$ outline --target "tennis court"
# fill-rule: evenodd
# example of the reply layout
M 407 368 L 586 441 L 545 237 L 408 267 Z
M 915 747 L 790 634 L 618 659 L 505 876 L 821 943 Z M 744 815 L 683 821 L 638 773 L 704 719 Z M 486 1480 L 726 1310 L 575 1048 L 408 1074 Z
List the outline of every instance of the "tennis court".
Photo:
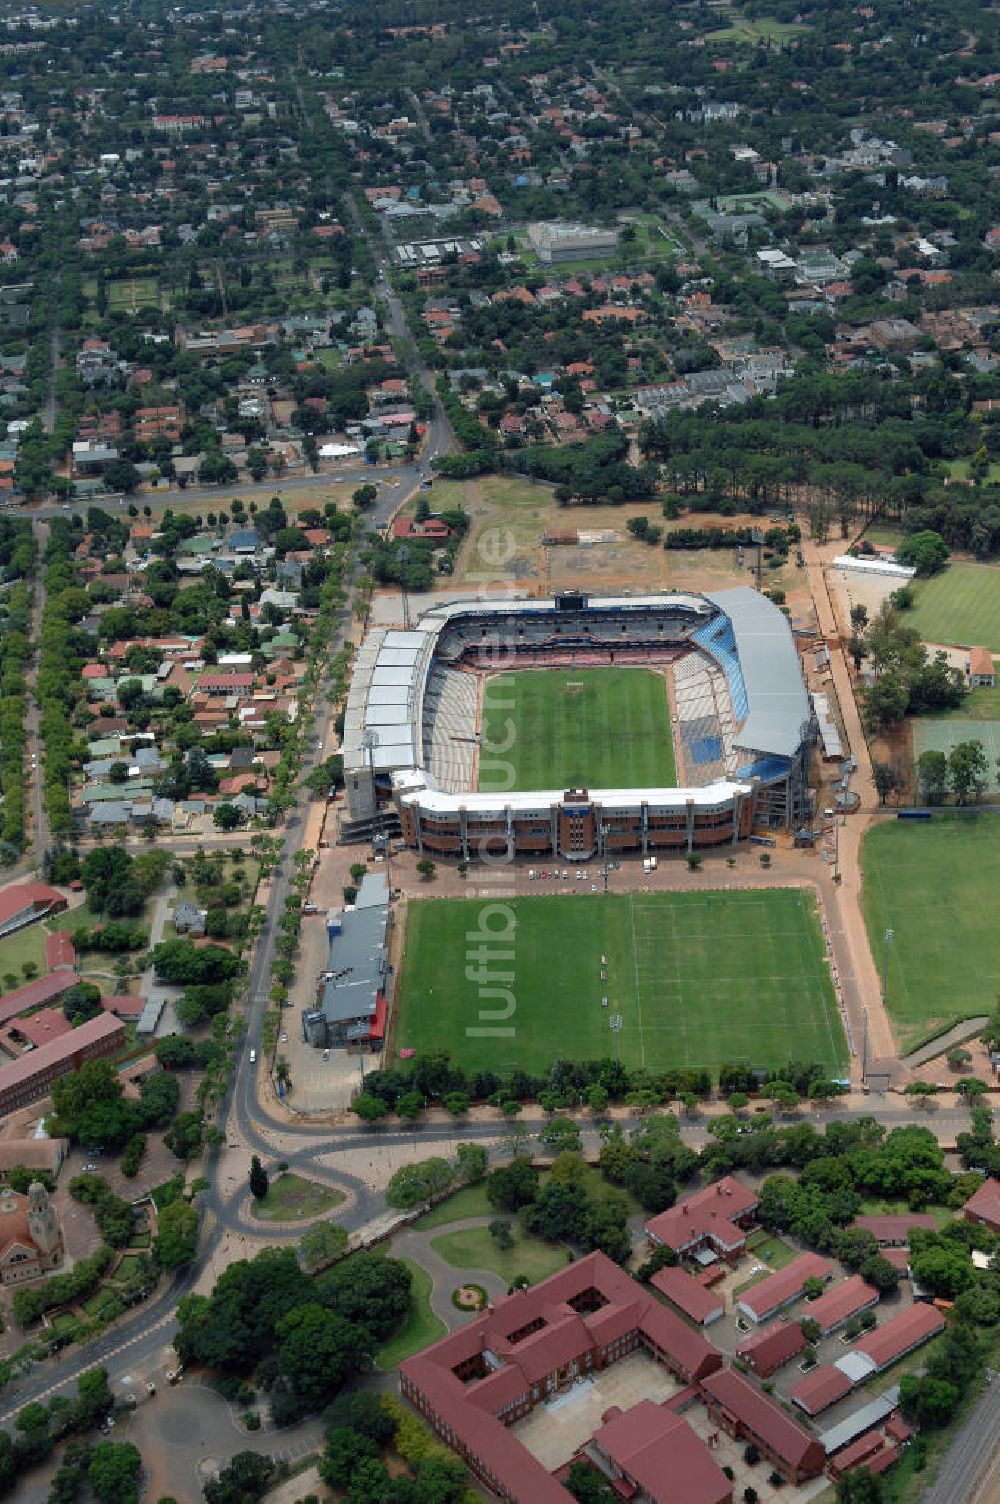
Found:
M 931 750 L 943 752 L 947 757 L 956 745 L 963 742 L 977 740 L 981 743 L 988 762 L 988 792 L 1000 791 L 1000 777 L 997 765 L 1000 754 L 1000 721 L 974 720 L 949 716 L 916 718 L 912 724 L 914 758 L 918 759 L 924 752 Z

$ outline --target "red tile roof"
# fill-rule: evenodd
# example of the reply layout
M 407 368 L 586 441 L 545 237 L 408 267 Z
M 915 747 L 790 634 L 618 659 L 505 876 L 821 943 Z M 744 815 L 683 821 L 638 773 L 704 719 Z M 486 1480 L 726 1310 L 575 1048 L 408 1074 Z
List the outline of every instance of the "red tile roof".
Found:
M 47 965 L 50 971 L 63 967 L 71 967 L 75 965 L 76 954 L 69 931 L 55 931 L 48 934 L 46 938 L 46 957 Z
M 855 1220 L 852 1226 L 871 1232 L 880 1245 L 907 1244 L 909 1230 L 915 1227 L 925 1230 L 935 1231 L 937 1226 L 934 1216 L 930 1214 L 909 1213 L 896 1215 L 860 1215 Z
M 55 1061 L 61 1062 L 70 1060 L 79 1050 L 99 1040 L 117 1035 L 124 1041 L 124 1026 L 120 1020 L 102 1014 L 71 1030 L 69 1034 L 50 1042 L 10 1063 L 0 1067 L 0 1091 L 5 1093 L 13 1086 L 25 1080 L 30 1080 L 41 1070 Z
M 770 1449 L 773 1454 L 789 1466 L 808 1476 L 818 1475 L 824 1468 L 825 1454 L 822 1444 L 750 1381 L 730 1369 L 723 1369 L 703 1380 L 702 1387 L 707 1396 Z
M 1000 1181 L 989 1177 L 964 1205 L 963 1210 L 967 1218 L 981 1220 L 996 1230 L 1000 1230 Z
M 942 1314 L 930 1304 L 917 1302 L 880 1327 L 858 1339 L 850 1350 L 860 1352 L 869 1357 L 880 1370 L 944 1329 L 946 1323 Z
M 70 1031 L 72 1026 L 60 1008 L 45 1007 L 25 1017 L 11 1022 L 7 1029 L 15 1031 L 37 1048 L 42 1045 L 59 1038 Z
M 885 1447 L 884 1438 L 876 1431 L 870 1430 L 845 1447 L 836 1454 L 831 1464 L 831 1470 L 838 1476 L 866 1462 Z
M 50 1002 L 63 994 L 76 984 L 78 979 L 73 971 L 63 969 L 52 972 L 0 997 L 0 1024 L 44 1003 Z
M 802 1352 L 806 1344 L 799 1325 L 793 1322 L 777 1322 L 739 1345 L 735 1352 L 761 1377 L 767 1377 L 778 1368 Z
M 820 1413 L 850 1392 L 853 1387 L 851 1380 L 839 1369 L 831 1365 L 822 1365 L 814 1369 L 788 1390 L 789 1398 L 809 1415 L 814 1416 Z
M 713 1295 L 696 1279 L 679 1267 L 666 1267 L 657 1271 L 650 1280 L 651 1285 L 663 1295 L 685 1315 L 700 1325 L 719 1317 L 724 1311 L 723 1301 L 718 1297 Z
M 34 883 L 16 884 L 0 892 L 0 926 L 7 921 L 30 906 L 42 914 L 57 906 L 66 907 L 65 900 L 56 890 L 42 883 Z
M 808 1304 L 802 1312 L 803 1318 L 807 1317 L 819 1323 L 824 1335 L 829 1333 L 858 1313 L 868 1309 L 878 1302 L 880 1292 L 857 1274 L 830 1289 L 817 1300 Z
M 832 1276 L 833 1266 L 820 1256 L 812 1253 L 801 1254 L 784 1268 L 764 1279 L 741 1294 L 738 1303 L 752 1314 L 755 1319 L 762 1320 L 769 1314 L 799 1296 L 807 1279 L 816 1278 L 827 1280 Z
M 754 1212 L 759 1202 L 758 1196 L 734 1177 L 726 1176 L 717 1182 L 685 1198 L 673 1207 L 653 1218 L 645 1226 L 645 1231 L 652 1240 L 679 1251 L 708 1239 L 725 1249 L 739 1248 L 746 1235 L 735 1225 L 736 1219 Z
M 721 1356 L 703 1337 L 601 1253 L 591 1253 L 533 1287 L 497 1301 L 493 1308 L 401 1365 L 402 1392 L 440 1426 L 453 1433 L 483 1476 L 496 1481 L 509 1496 L 536 1504 L 568 1504 L 568 1494 L 543 1466 L 508 1433 L 497 1412 L 520 1401 L 529 1404 L 532 1384 L 591 1354 L 598 1354 L 618 1340 L 639 1332 L 652 1350 L 663 1352 L 688 1381 L 706 1376 L 721 1364 Z M 492 1354 L 493 1371 L 464 1383 L 455 1372 L 462 1365 L 477 1362 L 485 1351 Z M 568 1303 L 587 1296 L 580 1312 Z M 521 1335 L 537 1321 L 539 1328 Z
M 969 669 L 971 674 L 975 676 L 990 676 L 995 674 L 994 660 L 989 650 L 981 646 L 974 646 L 969 651 Z
M 672 1413 L 646 1399 L 612 1418 L 594 1434 L 593 1444 L 620 1469 L 626 1479 L 657 1504 L 732 1504 L 732 1485 L 701 1439 L 681 1416 Z

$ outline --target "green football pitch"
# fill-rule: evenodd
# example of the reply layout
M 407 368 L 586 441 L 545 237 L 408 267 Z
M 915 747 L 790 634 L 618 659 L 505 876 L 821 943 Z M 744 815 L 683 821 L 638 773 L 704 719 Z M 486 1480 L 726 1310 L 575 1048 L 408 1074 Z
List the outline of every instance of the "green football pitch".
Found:
M 954 1019 L 992 1013 L 1000 987 L 1000 931 L 996 919 L 996 895 L 1000 888 L 1000 829 L 995 816 L 983 814 L 976 818 L 937 816 L 929 822 L 881 820 L 866 834 L 863 851 L 863 900 L 873 957 L 879 969 L 888 960 L 887 1004 L 898 1041 L 906 1050 Z M 892 944 L 884 947 L 885 930 L 893 930 Z
M 556 1057 L 603 1058 L 614 1054 L 609 1017 L 620 1014 L 619 1049 L 624 1063 L 655 1069 L 687 1065 L 714 1068 L 724 1062 L 745 1060 L 768 1068 L 795 1057 L 842 1075 L 848 1058 L 813 895 L 797 889 L 632 895 L 574 894 L 505 900 L 424 900 L 409 903 L 394 1045 L 419 1051 L 445 1049 L 465 1068 L 544 1070 Z M 488 973 L 510 973 L 511 984 L 479 977 L 485 943 Z M 508 1017 L 483 1020 L 484 1009 Z M 496 938 L 512 922 L 512 937 Z
M 926 642 L 969 646 L 982 645 L 1000 654 L 1000 570 L 994 565 L 966 562 L 951 563 L 939 574 L 929 579 L 915 581 L 915 602 L 912 610 L 905 613 L 905 625 L 915 628 Z
M 640 667 L 565 670 L 536 670 L 501 674 L 487 681 L 484 688 L 481 749 L 478 787 L 483 793 L 549 789 L 662 787 L 675 785 L 676 777 L 665 676 Z

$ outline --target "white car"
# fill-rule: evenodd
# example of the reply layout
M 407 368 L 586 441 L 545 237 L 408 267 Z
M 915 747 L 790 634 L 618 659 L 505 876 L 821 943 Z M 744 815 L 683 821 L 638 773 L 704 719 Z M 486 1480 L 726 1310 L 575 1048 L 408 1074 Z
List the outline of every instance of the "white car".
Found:
M 283 1043 L 288 1043 L 288 1036 L 287 1032 L 282 1032 L 279 1040 Z

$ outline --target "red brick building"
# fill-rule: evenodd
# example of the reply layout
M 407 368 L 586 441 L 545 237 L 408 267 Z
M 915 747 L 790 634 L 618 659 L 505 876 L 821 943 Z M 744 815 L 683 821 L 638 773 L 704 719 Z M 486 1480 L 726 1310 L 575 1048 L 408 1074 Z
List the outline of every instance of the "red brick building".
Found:
M 0 1115 L 32 1103 L 46 1094 L 55 1080 L 93 1059 L 115 1053 L 125 1044 L 125 1026 L 119 1019 L 102 1013 L 66 1035 L 40 1047 L 0 1068 Z

